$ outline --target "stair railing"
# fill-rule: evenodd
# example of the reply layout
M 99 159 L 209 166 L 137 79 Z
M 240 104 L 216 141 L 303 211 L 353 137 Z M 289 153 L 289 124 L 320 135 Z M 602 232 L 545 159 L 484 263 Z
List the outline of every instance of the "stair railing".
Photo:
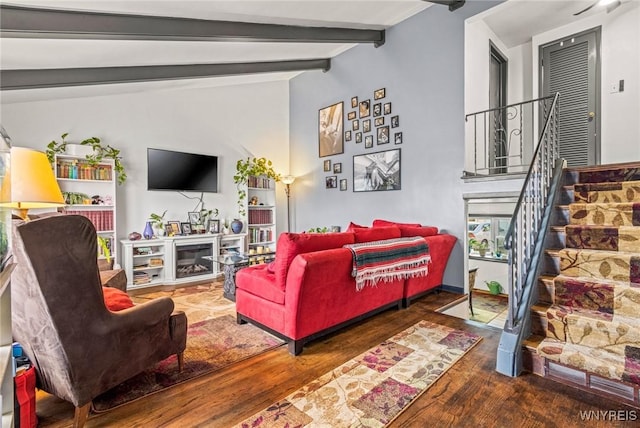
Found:
M 536 290 L 537 278 L 544 249 L 544 241 L 548 230 L 556 192 L 559 187 L 565 162 L 559 158 L 558 135 L 558 105 L 559 93 L 556 93 L 548 110 L 546 103 L 541 103 L 544 124 L 510 224 L 505 237 L 505 248 L 508 252 L 509 258 L 508 288 L 509 298 L 508 315 L 498 348 L 496 370 L 500 373 L 510 376 L 518 376 L 522 370 L 522 343 L 530 334 L 530 310 Z

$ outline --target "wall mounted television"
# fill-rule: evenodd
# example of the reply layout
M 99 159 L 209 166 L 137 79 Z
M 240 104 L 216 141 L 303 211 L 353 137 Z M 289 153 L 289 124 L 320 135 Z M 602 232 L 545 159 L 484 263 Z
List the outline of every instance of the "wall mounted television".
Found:
M 147 148 L 147 190 L 161 190 L 207 192 L 216 193 L 218 188 L 218 156 L 173 151 L 161 149 Z

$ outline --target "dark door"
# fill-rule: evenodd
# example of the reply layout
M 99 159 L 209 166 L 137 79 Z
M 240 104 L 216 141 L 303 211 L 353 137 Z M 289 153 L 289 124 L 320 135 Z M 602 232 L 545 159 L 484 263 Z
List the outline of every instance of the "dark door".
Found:
M 506 110 L 496 110 L 490 115 L 489 132 L 494 145 L 490 149 L 489 157 L 490 173 L 493 174 L 506 173 L 508 149 L 507 145 L 506 118 Z M 507 102 L 507 60 L 492 43 L 490 49 L 489 97 L 489 109 L 493 109 L 506 106 Z

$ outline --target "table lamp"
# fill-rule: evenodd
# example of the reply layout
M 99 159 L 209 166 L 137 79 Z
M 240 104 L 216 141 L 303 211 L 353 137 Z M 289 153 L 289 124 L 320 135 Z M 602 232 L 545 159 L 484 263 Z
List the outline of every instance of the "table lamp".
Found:
M 49 162 L 45 153 L 27 148 L 17 147 L 12 147 L 10 151 L 11 156 L 9 170 L 1 187 L 2 206 L 18 210 L 20 217 L 26 220 L 28 210 L 32 208 L 52 208 L 66 205 L 64 199 Z

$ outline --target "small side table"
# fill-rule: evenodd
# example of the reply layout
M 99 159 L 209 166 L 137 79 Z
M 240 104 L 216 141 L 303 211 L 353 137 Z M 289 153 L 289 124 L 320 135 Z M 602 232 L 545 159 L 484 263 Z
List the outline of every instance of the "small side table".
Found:
M 469 269 L 469 281 L 468 302 L 469 308 L 472 316 L 474 316 L 473 308 L 472 303 L 472 294 L 475 283 L 476 274 L 477 274 L 478 267 L 474 267 Z
M 259 264 L 258 260 L 265 262 L 270 261 L 275 257 L 275 253 L 272 252 L 266 253 L 248 255 L 246 254 L 223 255 L 213 259 L 222 266 L 222 270 L 224 274 L 223 292 L 223 296 L 228 299 L 235 302 L 236 298 L 236 286 L 235 279 L 237 271 L 250 265 Z

